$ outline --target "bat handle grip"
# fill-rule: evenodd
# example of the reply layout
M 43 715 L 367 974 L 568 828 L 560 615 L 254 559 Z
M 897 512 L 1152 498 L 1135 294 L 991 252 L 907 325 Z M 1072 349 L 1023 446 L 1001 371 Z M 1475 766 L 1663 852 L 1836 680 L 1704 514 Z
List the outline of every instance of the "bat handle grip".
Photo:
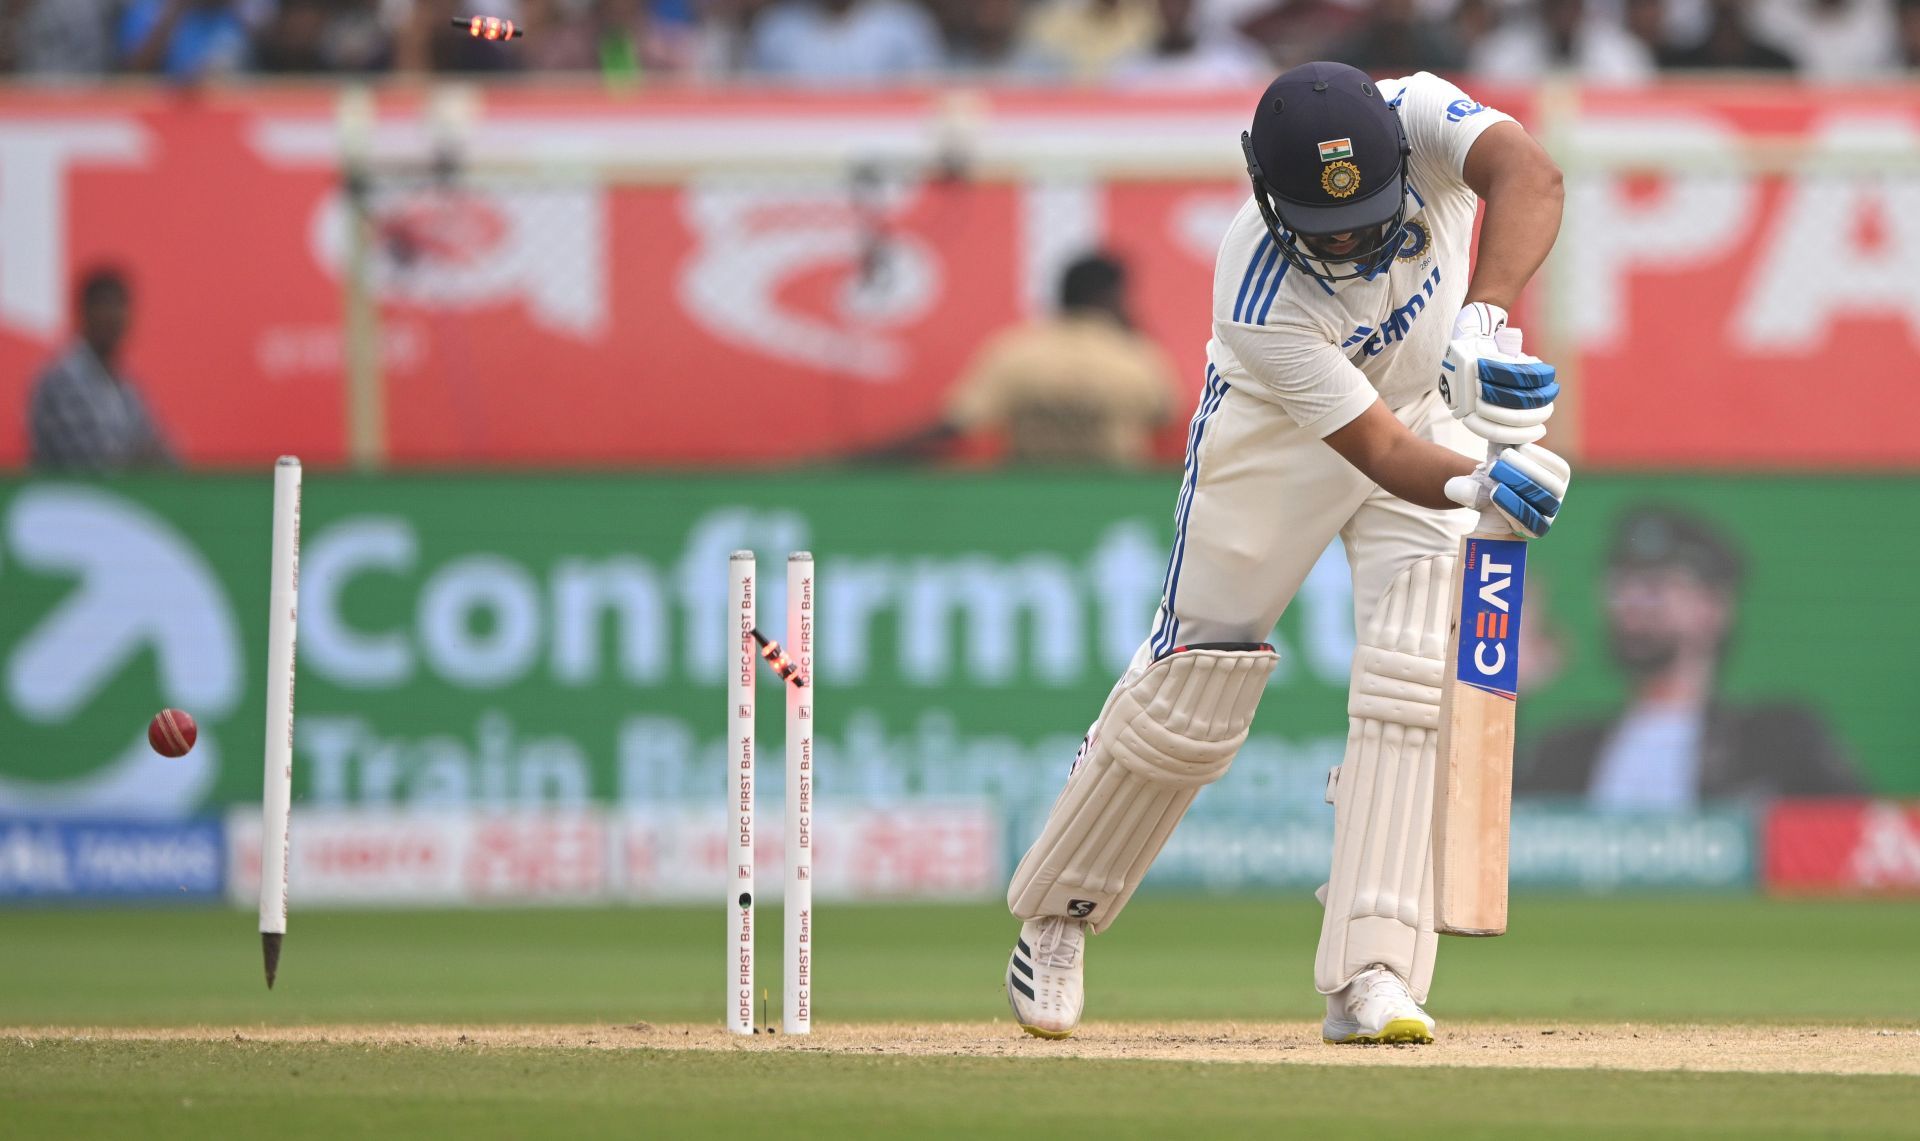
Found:
M 1474 533 L 1504 538 L 1521 538 L 1497 509 L 1490 504 L 1480 512 Z M 1486 445 L 1488 462 L 1496 460 L 1503 446 L 1489 440 Z

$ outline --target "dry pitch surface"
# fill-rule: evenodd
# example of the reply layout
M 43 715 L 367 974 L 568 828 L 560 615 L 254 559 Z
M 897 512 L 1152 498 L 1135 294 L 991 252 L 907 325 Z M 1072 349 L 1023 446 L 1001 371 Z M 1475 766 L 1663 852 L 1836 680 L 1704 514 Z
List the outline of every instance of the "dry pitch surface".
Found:
M 1210 1136 L 1405 1136 L 1409 1119 L 1431 1138 L 1810 1137 L 1920 1137 L 1919 906 L 1820 905 L 1700 898 L 1596 902 L 1531 900 L 1510 938 L 1449 948 L 1440 1042 L 1430 1047 L 1330 1047 L 1318 1042 L 1317 999 L 1299 975 L 1311 961 L 1319 910 L 1308 901 L 1143 899 L 1124 937 L 1101 946 L 1096 986 L 1102 1020 L 1063 1044 L 1027 1038 L 1009 1023 L 998 979 L 1010 935 L 1000 906 L 837 908 L 823 954 L 814 1036 L 734 1039 L 718 1024 L 718 919 L 711 909 L 305 914 L 276 991 L 265 990 L 251 917 L 222 912 L 26 912 L 9 915 L 0 954 L 1 1136 L 179 1139 L 257 1135 L 269 1120 L 279 1141 L 330 1141 L 347 1136 L 526 1138 L 632 1135 L 739 1137 L 747 1123 L 798 1138 L 1181 1137 L 1203 1124 Z M 762 962 L 777 977 L 778 927 L 769 928 Z M 1247 971 L 1193 969 L 1202 938 L 1206 963 L 1249 964 Z M 807 1129 L 791 1129 L 784 1107 L 808 1106 Z
M 151 1028 L 17 1027 L 0 1029 L 0 1039 L 23 1044 L 46 1042 L 239 1042 L 413 1047 L 430 1050 L 541 1048 L 620 1050 L 647 1049 L 754 1054 L 815 1054 L 916 1057 L 1039 1058 L 1409 1067 L 1449 1067 L 1748 1073 L 1920 1075 L 1920 1030 L 1829 1026 L 1594 1024 L 1443 1024 L 1438 1041 L 1425 1047 L 1328 1046 L 1320 1041 L 1318 1023 L 1236 1024 L 1229 1023 L 1091 1024 L 1067 1042 L 1030 1039 L 1005 1022 L 968 1024 L 820 1026 L 807 1038 L 761 1035 L 750 1039 L 733 1036 L 720 1027 L 679 1025 L 525 1026 L 363 1025 Z

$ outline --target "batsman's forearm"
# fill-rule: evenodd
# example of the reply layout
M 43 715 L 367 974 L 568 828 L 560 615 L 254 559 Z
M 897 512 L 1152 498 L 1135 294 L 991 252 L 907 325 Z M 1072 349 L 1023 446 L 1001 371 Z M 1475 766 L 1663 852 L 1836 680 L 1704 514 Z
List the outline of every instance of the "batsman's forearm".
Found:
M 1565 194 L 1559 169 L 1549 164 L 1506 173 L 1496 177 L 1487 197 L 1475 267 L 1465 301 L 1486 302 L 1511 311 L 1524 288 L 1542 264 L 1555 243 L 1560 228 Z
M 1379 485 L 1402 500 L 1427 508 L 1450 510 L 1460 506 L 1445 495 L 1444 488 L 1450 478 L 1471 474 L 1477 466 L 1475 461 L 1438 444 L 1410 436 L 1380 460 L 1372 474 Z
M 1327 444 L 1370 479 L 1396 497 L 1420 506 L 1438 509 L 1451 509 L 1458 506 L 1443 493 L 1448 478 L 1471 474 L 1478 462 L 1449 449 L 1411 434 L 1380 401 L 1375 401 L 1359 418 L 1324 438 Z

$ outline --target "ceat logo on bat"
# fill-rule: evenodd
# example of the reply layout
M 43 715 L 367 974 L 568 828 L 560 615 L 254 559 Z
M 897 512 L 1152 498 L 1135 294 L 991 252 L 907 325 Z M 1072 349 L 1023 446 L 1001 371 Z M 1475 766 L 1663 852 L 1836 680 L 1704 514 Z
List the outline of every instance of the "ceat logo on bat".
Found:
M 1461 622 L 1456 677 L 1461 682 L 1512 700 L 1517 691 L 1517 668 L 1527 544 L 1524 540 L 1468 539 L 1464 572 L 1461 577 L 1460 618 Z

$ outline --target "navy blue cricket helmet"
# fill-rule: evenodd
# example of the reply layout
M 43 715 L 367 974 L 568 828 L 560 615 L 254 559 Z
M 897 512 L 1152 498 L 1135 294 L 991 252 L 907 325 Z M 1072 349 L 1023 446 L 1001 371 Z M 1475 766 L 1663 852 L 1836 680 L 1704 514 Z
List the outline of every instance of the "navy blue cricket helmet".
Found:
M 1409 144 L 1397 110 L 1385 102 L 1375 84 L 1359 69 L 1335 62 L 1310 62 L 1279 75 L 1263 94 L 1242 142 L 1255 198 L 1269 230 L 1291 264 L 1328 281 L 1372 276 L 1389 263 L 1400 245 L 1407 201 Z M 1344 247 L 1330 253 L 1314 241 L 1338 234 L 1355 235 Z

